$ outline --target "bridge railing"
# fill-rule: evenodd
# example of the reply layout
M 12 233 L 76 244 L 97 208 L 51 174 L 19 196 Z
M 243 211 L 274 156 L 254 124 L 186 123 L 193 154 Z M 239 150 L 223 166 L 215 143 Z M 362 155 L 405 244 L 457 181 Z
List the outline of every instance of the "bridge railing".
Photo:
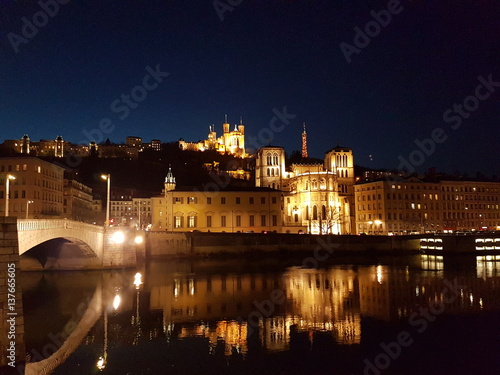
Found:
M 17 219 L 17 225 L 18 231 L 28 231 L 50 229 L 84 229 L 96 231 L 97 230 L 103 230 L 103 227 L 101 226 L 85 223 L 75 221 L 66 219 Z

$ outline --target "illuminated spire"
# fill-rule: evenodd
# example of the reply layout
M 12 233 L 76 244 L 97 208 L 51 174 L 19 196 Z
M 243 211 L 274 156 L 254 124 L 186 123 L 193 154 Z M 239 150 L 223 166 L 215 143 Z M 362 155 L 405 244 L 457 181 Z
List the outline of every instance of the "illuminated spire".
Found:
M 308 158 L 307 141 L 306 125 L 304 121 L 303 125 L 302 140 L 302 157 L 304 158 Z
M 173 184 L 177 183 L 175 181 L 175 177 L 173 175 L 171 168 L 171 166 L 169 166 L 169 170 L 165 179 L 165 183 Z

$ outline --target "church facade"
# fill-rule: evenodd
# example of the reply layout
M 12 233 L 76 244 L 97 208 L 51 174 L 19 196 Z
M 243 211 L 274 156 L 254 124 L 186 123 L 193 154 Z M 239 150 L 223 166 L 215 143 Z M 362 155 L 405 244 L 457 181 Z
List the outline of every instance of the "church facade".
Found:
M 354 233 L 354 165 L 352 149 L 338 146 L 327 152 L 323 164 L 292 164 L 288 172 L 285 167 L 285 150 L 281 147 L 267 146 L 259 149 L 256 156 L 256 186 L 281 190 L 283 194 L 283 210 L 282 208 L 284 230 L 297 231 L 302 231 L 313 234 L 345 234 Z

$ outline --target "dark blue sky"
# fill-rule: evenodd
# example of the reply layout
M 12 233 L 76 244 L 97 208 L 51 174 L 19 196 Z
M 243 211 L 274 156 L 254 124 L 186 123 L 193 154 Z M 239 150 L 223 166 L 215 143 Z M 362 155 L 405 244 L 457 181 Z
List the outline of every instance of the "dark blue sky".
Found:
M 481 172 L 500 175 L 498 144 L 500 119 L 500 87 L 492 87 L 488 99 L 467 102 L 469 108 L 476 106 L 455 130 L 456 121 L 443 121 L 443 114 L 456 103 L 462 105 L 480 83 L 479 75 L 500 83 L 500 3 L 494 0 L 477 2 L 472 0 L 436 1 L 415 0 L 401 1 L 402 10 L 357 54 L 352 54 L 348 63 L 339 45 L 343 42 L 354 45 L 355 27 L 362 29 L 374 18 L 369 11 L 387 9 L 388 1 L 363 0 L 335 1 L 269 1 L 231 0 L 236 6 L 219 17 L 211 0 L 188 1 L 166 0 L 130 1 L 69 1 L 31 38 L 18 45 L 16 54 L 9 38 L 14 33 L 22 37 L 23 17 L 31 21 L 42 8 L 36 2 L 1 0 L 0 5 L 0 125 L 2 139 L 20 138 L 25 132 L 34 140 L 55 138 L 58 134 L 71 142 L 89 141 L 83 132 L 98 128 L 100 120 L 109 117 L 116 129 L 104 136 L 121 143 L 127 135 L 141 135 L 146 142 L 155 137 L 165 141 L 204 139 L 211 123 L 220 134 L 224 114 L 228 114 L 230 124 L 236 124 L 242 115 L 249 136 L 266 135 L 276 109 L 296 115 L 270 143 L 285 146 L 288 152 L 299 149 L 302 121 L 307 123 L 310 156 L 323 157 L 325 151 L 339 143 L 353 148 L 356 163 L 375 168 L 397 168 L 400 154 L 406 159 L 417 147 L 414 141 L 429 138 L 435 128 L 445 129 L 447 140 L 435 146 L 435 151 L 424 159 L 419 171 L 434 166 L 443 171 Z M 121 120 L 122 112 L 112 111 L 110 105 L 143 81 L 147 66 L 154 67 L 170 74 Z M 44 22 L 43 15 L 38 14 L 38 22 Z

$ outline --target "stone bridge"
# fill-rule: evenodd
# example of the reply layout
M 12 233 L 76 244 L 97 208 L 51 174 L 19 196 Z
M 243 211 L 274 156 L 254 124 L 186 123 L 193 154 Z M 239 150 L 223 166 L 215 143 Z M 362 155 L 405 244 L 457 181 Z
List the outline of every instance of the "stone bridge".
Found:
M 105 229 L 104 227 L 65 219 L 57 219 L 53 220 L 41 219 L 26 220 L 18 219 L 17 223 L 19 254 L 21 258 L 21 268 L 25 270 L 48 269 L 96 269 L 135 266 L 136 262 L 136 246 L 126 233 L 124 241 L 120 243 L 115 240 L 113 236 L 120 228 Z

